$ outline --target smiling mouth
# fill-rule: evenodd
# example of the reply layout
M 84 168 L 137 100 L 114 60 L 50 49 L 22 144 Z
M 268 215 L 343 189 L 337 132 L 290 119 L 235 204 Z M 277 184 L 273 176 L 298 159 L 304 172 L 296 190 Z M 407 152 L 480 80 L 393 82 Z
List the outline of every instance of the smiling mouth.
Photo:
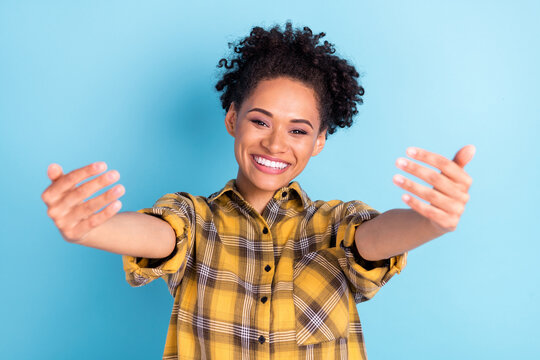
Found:
M 291 165 L 289 164 L 284 162 L 276 161 L 272 161 L 256 155 L 252 155 L 253 158 L 257 164 L 264 166 L 268 168 L 278 170 L 282 170 Z

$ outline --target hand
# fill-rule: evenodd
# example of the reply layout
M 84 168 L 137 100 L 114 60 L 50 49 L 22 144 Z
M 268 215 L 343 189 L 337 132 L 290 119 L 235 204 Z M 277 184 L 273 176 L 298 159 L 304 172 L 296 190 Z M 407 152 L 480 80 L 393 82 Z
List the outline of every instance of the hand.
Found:
M 402 195 L 402 200 L 414 210 L 428 219 L 437 229 L 443 233 L 455 230 L 462 214 L 469 199 L 468 191 L 472 183 L 472 179 L 463 168 L 473 157 L 476 150 L 474 145 L 467 145 L 459 150 L 452 161 L 440 155 L 418 148 L 408 148 L 407 153 L 411 158 L 423 162 L 441 170 L 441 173 L 406 159 L 402 158 L 397 159 L 396 164 L 399 168 L 423 180 L 433 186 L 433 188 L 426 187 L 410 180 L 400 175 L 395 175 L 393 180 L 396 185 L 429 202 L 429 205 L 407 194 Z
M 116 199 L 124 194 L 125 190 L 122 185 L 118 185 L 98 196 L 85 202 L 82 201 L 105 187 L 119 180 L 119 172 L 112 170 L 78 186 L 80 182 L 105 170 L 108 166 L 101 161 L 75 170 L 63 176 L 61 166 L 53 163 L 49 165 L 47 173 L 52 183 L 42 194 L 42 199 L 48 208 L 47 215 L 52 219 L 66 241 L 71 242 L 79 242 L 94 228 L 105 222 L 121 209 L 121 202 Z M 97 213 L 94 212 L 108 204 L 105 208 Z

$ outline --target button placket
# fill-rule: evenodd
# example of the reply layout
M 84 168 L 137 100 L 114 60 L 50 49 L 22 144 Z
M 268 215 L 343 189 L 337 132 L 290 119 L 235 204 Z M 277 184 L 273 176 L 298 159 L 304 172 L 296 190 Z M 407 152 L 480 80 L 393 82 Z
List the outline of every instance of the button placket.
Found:
M 268 226 L 264 226 L 262 230 L 263 235 L 264 234 L 263 238 L 266 240 L 269 238 L 271 239 L 272 238 L 272 234 L 271 234 Z M 265 316 L 270 316 L 270 308 L 266 305 L 264 306 L 259 310 L 264 312 Z M 267 339 L 264 335 L 260 335 L 258 339 L 258 341 L 261 345 L 265 343 Z M 268 302 L 269 298 L 268 296 L 262 296 L 261 295 L 260 300 L 262 304 L 266 304 Z M 266 264 L 264 268 L 265 272 L 269 273 L 272 269 L 272 266 L 270 264 Z M 268 329 L 267 328 L 268 324 L 264 325 L 264 330 L 270 330 Z M 271 255 L 272 259 L 273 257 L 273 253 Z
M 271 270 L 271 266 L 268 264 L 267 264 L 264 269 L 267 273 L 268 272 Z M 268 300 L 268 297 L 266 296 L 264 296 L 260 299 L 263 304 Z M 266 226 L 263 230 L 263 233 L 266 234 L 269 232 L 267 227 Z

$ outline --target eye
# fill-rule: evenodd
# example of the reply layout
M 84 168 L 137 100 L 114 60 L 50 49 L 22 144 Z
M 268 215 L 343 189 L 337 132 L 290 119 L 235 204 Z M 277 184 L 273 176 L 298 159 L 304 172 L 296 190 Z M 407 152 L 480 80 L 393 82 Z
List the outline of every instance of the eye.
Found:
M 264 122 L 257 119 L 253 119 L 255 120 L 251 120 L 251 122 L 256 124 L 259 125 L 267 126 L 265 122 L 264 124 Z
M 296 130 L 292 130 L 293 134 L 306 135 L 307 133 L 307 132 L 303 130 L 299 130 L 295 129 Z

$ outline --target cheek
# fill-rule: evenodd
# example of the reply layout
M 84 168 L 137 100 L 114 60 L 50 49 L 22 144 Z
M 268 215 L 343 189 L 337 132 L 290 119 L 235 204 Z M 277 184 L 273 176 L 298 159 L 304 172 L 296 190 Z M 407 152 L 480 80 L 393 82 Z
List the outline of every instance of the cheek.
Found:
M 240 159 L 239 154 L 240 156 L 240 144 L 241 144 L 238 138 L 239 137 L 236 137 L 234 143 L 234 154 L 237 161 L 238 163 Z
M 244 160 L 244 156 L 248 155 L 246 150 L 249 146 L 249 143 L 250 137 L 245 135 L 247 134 L 243 134 L 239 136 L 238 135 L 235 139 L 234 146 L 235 155 L 238 162 Z
M 293 150 L 296 155 L 297 159 L 297 161 L 304 164 L 308 162 L 311 157 L 312 151 L 313 153 L 314 146 L 311 140 L 303 142 L 299 142 L 294 145 Z

